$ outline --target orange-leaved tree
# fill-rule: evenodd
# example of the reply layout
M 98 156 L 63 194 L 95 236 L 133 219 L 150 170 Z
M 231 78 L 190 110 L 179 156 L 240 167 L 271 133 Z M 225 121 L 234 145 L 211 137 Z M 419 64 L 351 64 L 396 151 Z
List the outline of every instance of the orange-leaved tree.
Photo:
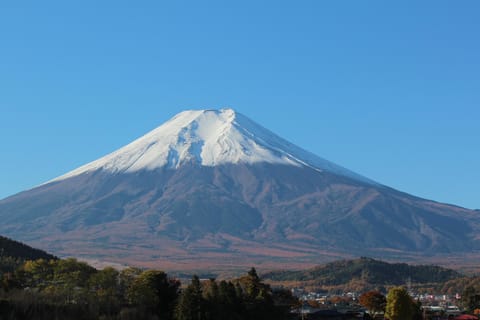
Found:
M 359 298 L 359 303 L 366 308 L 371 316 L 373 317 L 377 314 L 385 312 L 386 302 L 386 298 L 383 294 L 378 291 L 370 291 L 363 293 Z

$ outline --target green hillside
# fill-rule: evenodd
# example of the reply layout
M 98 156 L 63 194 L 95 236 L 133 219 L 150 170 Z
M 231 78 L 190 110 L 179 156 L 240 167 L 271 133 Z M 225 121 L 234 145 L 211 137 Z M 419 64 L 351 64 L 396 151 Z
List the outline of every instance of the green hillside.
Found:
M 406 285 L 408 282 L 414 285 L 423 284 L 427 284 L 444 283 L 450 280 L 462 277 L 459 273 L 453 270 L 431 265 L 410 265 L 403 263 L 389 263 L 369 258 L 361 258 L 359 259 L 338 261 L 319 266 L 311 269 L 299 271 L 277 271 L 263 274 L 263 279 L 274 282 L 301 282 L 310 286 L 325 287 L 334 287 L 343 286 L 348 287 L 353 283 L 360 287 L 372 287 Z
M 0 273 L 7 272 L 11 272 L 17 267 L 22 264 L 26 260 L 31 260 L 42 259 L 49 260 L 58 258 L 42 250 L 33 248 L 29 246 L 24 244 L 2 236 L 0 236 Z

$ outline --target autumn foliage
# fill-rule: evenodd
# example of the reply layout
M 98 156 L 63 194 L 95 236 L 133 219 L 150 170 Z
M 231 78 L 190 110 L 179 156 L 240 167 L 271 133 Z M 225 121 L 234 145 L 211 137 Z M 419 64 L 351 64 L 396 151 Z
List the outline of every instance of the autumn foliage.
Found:
M 386 302 L 386 297 L 378 291 L 368 291 L 360 296 L 359 299 L 359 303 L 363 306 L 368 309 L 369 313 L 373 316 L 376 314 L 385 312 Z

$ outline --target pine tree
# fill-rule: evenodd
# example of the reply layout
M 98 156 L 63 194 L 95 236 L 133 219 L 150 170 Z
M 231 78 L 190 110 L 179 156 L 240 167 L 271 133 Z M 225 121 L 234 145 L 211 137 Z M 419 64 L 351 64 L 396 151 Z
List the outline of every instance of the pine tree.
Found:
M 260 279 L 257 274 L 255 268 L 252 267 L 250 271 L 248 273 L 246 287 L 245 289 L 246 291 L 247 298 L 251 300 L 255 300 L 259 294 L 260 292 Z
M 175 319 L 180 320 L 205 320 L 205 301 L 203 297 L 201 284 L 198 276 L 194 275 L 190 285 L 182 291 L 175 312 Z
M 168 279 L 166 272 L 155 270 L 148 270 L 139 275 L 132 283 L 127 292 L 127 296 L 130 304 L 146 308 L 150 312 L 156 314 L 162 318 L 167 319 L 171 318 L 173 311 L 175 302 L 178 296 L 178 288 L 180 284 L 177 280 Z

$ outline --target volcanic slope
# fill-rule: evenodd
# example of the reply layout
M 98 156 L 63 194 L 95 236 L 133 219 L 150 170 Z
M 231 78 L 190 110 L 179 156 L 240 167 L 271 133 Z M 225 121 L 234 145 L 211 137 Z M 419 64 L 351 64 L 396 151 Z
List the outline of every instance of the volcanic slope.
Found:
M 389 188 L 312 154 L 288 142 L 244 116 L 230 109 L 185 111 L 137 140 L 114 152 L 33 189 L 15 195 L 0 201 L 0 233 L 35 245 L 58 255 L 72 255 L 168 269 L 223 268 L 257 265 L 274 268 L 279 264 L 294 268 L 314 265 L 318 262 L 361 255 L 410 259 L 470 254 L 476 253 L 480 243 L 476 236 L 479 229 L 479 214 L 475 211 L 423 199 Z

